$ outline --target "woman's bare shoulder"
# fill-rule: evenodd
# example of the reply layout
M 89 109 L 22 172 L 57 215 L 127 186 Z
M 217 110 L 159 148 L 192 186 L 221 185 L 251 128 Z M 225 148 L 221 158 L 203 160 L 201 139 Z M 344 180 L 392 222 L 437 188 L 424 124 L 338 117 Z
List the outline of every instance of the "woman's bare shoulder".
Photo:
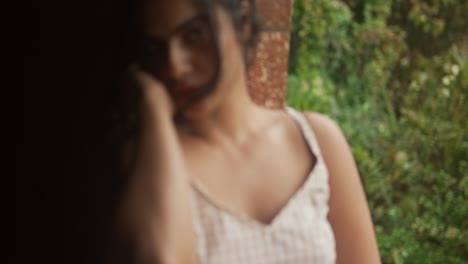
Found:
M 341 150 L 349 148 L 347 141 L 342 131 L 337 122 L 326 115 L 316 112 L 303 112 L 305 116 L 313 130 L 322 151 L 327 152 L 334 150 Z
M 325 115 L 317 113 L 304 113 L 310 125 L 313 129 L 329 172 L 330 195 L 329 208 L 330 206 L 329 219 L 335 235 L 337 248 L 337 263 L 380 263 L 380 259 L 372 222 L 364 191 L 356 164 L 350 148 L 346 139 L 342 131 L 336 122 Z

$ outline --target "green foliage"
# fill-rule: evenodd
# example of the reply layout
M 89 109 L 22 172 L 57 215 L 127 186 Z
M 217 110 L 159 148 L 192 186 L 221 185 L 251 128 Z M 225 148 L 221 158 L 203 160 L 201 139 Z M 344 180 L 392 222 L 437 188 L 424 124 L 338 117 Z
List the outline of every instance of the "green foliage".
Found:
M 339 1 L 335 0 L 295 0 L 293 18 L 292 47 L 290 58 L 290 75 L 288 81 L 288 104 L 302 110 L 311 110 L 326 113 L 339 123 L 347 136 L 354 153 L 364 184 L 375 225 L 382 259 L 386 263 L 466 263 L 468 259 L 468 156 L 468 38 L 462 25 L 467 25 L 468 1 L 446 0 L 414 0 L 410 1 L 358 0 Z

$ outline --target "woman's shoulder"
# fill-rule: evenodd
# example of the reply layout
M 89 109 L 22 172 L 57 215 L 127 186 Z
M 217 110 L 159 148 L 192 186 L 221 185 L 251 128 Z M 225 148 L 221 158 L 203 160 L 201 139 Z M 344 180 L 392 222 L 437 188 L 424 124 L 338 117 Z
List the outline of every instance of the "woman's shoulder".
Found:
M 332 166 L 343 161 L 343 159 L 350 160 L 354 160 L 351 153 L 350 147 L 346 138 L 342 130 L 336 121 L 324 114 L 316 112 L 304 112 L 302 113 L 315 134 L 316 139 L 322 153 L 324 159 L 328 166 Z
M 277 118 L 277 120 L 283 120 L 282 124 L 284 124 L 284 130 L 283 137 L 285 134 L 289 141 L 297 137 L 297 132 L 295 127 L 291 121 L 291 117 L 297 121 L 301 121 L 297 119 L 303 119 L 305 122 L 311 129 L 315 137 L 321 151 L 325 159 L 334 157 L 330 153 L 343 152 L 341 151 L 349 149 L 346 139 L 341 129 L 336 121 L 324 114 L 316 112 L 303 112 L 288 106 L 285 109 L 289 114 L 285 116 L 283 110 L 269 110 L 274 116 L 283 118 Z M 303 143 L 299 141 L 299 144 Z
M 337 251 L 338 259 L 345 259 L 350 260 L 350 263 L 380 263 L 378 250 L 370 214 L 360 176 L 350 147 L 341 129 L 337 123 L 329 117 L 323 114 L 312 112 L 304 113 L 309 124 L 313 129 L 329 172 L 329 182 L 331 194 L 329 204 L 330 209 L 328 218 L 333 228 L 337 244 Z M 351 238 L 353 239 L 353 243 L 345 243 Z M 368 249 L 363 252 L 362 248 Z
M 318 132 L 325 130 L 329 132 L 341 132 L 341 130 L 339 126 L 335 120 L 328 116 L 322 113 L 310 111 L 304 111 L 306 112 L 301 112 L 306 118 L 306 119 L 313 129 Z

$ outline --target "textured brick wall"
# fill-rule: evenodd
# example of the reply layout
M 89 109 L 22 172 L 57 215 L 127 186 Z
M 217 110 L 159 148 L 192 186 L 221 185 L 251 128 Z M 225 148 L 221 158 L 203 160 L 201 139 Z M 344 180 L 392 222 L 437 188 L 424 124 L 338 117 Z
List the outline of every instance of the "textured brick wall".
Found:
M 286 89 L 287 70 L 289 49 L 290 21 L 292 9 L 292 0 L 256 0 L 260 15 L 262 19 L 263 30 L 260 35 L 260 41 L 257 48 L 257 53 L 250 70 L 249 75 L 249 88 L 252 98 L 256 103 L 271 108 L 282 108 L 284 104 Z

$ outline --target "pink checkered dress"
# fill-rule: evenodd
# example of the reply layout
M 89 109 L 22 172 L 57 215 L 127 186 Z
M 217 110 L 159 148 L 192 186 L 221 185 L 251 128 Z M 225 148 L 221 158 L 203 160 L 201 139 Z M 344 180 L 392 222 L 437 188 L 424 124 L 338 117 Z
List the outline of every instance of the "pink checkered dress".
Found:
M 335 263 L 336 256 L 334 235 L 327 219 L 329 194 L 328 177 L 328 172 L 321 155 L 314 133 L 303 116 L 291 108 L 286 108 L 287 113 L 293 118 L 300 127 L 305 138 L 311 150 L 315 154 L 317 161 L 315 166 L 302 186 L 275 217 L 272 223 L 264 224 L 241 214 L 235 213 L 223 208 L 216 203 L 200 183 L 192 182 L 193 190 L 193 221 L 197 238 L 198 255 L 201 263 L 206 264 L 232 264 L 309 263 L 324 264 Z

